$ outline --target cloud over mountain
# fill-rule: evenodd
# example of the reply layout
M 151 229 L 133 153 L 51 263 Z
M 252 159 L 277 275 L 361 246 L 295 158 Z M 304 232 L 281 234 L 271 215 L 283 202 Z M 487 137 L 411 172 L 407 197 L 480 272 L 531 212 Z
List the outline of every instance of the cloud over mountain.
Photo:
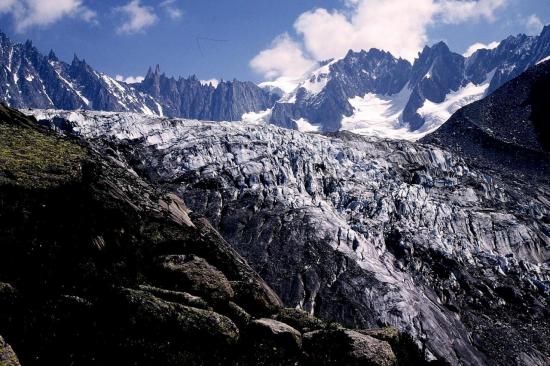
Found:
M 96 16 L 96 12 L 87 7 L 82 0 L 0 0 L 0 13 L 10 13 L 14 20 L 16 31 L 22 32 L 33 26 L 46 26 L 56 22 L 65 17 L 69 17 L 78 18 L 88 22 L 94 20 Z
M 496 12 L 507 4 L 507 0 L 417 0 L 413 2 L 406 0 L 346 0 L 344 9 L 332 10 L 318 8 L 301 14 L 293 24 L 297 36 L 293 38 L 287 34 L 278 37 L 271 46 L 256 56 L 251 63 L 253 69 L 268 78 L 284 75 L 290 76 L 285 72 L 302 73 L 308 70 L 314 62 L 342 56 L 350 49 L 355 50 L 377 48 L 391 52 L 395 55 L 412 61 L 428 40 L 428 27 L 438 24 L 455 24 L 473 21 L 495 21 Z M 290 66 L 287 59 L 299 55 L 299 61 Z

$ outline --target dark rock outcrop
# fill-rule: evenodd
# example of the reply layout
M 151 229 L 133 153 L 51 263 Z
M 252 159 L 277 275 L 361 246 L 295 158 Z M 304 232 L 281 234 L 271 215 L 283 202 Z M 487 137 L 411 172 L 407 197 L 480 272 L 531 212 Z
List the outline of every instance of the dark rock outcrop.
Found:
M 477 165 L 490 170 L 508 171 L 512 175 L 522 174 L 526 178 L 538 178 L 547 179 L 550 174 L 550 129 L 548 121 L 550 110 L 548 102 L 550 98 L 550 61 L 535 66 L 519 76 L 505 84 L 491 95 L 480 101 L 471 104 L 459 110 L 441 127 L 433 133 L 425 137 L 420 141 L 444 147 L 466 158 Z
M 30 107 L 35 108 L 53 108 L 71 110 L 81 109 L 119 111 L 130 111 L 144 113 L 161 113 L 157 104 L 153 98 L 142 93 L 125 83 L 117 81 L 92 69 L 84 60 L 80 60 L 76 55 L 70 64 L 60 61 L 52 51 L 47 57 L 43 55 L 28 41 L 24 44 L 14 44 L 0 31 L 0 101 L 16 108 Z

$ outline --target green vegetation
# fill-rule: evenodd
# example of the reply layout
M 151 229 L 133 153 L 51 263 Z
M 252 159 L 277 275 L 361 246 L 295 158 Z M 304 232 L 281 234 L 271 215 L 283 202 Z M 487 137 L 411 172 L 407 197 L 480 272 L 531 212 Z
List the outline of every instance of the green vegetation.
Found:
M 0 121 L 0 184 L 9 183 L 34 188 L 44 188 L 58 185 L 79 179 L 81 174 L 81 163 L 86 154 L 85 149 L 60 137 L 38 131 L 34 128 Z

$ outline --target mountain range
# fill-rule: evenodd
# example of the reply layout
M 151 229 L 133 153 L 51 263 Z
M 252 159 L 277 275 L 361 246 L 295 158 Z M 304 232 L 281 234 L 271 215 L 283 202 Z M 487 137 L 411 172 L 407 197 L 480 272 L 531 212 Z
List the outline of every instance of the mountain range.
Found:
M 42 55 L 29 41 L 23 44 L 13 44 L 5 35 L 0 33 L 0 97 L 9 105 L 16 108 L 48 108 L 70 110 L 83 109 L 90 110 L 135 112 L 161 116 L 220 121 L 238 121 L 244 118 L 267 122 L 289 128 L 311 131 L 328 131 L 350 130 L 360 134 L 416 139 L 438 128 L 458 109 L 491 93 L 504 83 L 550 55 L 550 25 L 537 36 L 520 35 L 508 37 L 493 49 L 482 49 L 467 57 L 454 53 L 442 42 L 423 49 L 413 63 L 377 49 L 357 52 L 351 51 L 343 58 L 324 62 L 321 67 L 308 75 L 288 94 L 273 86 L 277 83 L 264 83 L 259 86 L 251 82 L 223 81 L 216 86 L 199 81 L 196 77 L 176 78 L 165 76 L 158 67 L 150 69 L 142 82 L 134 84 L 121 82 L 95 70 L 83 60 L 75 56 L 70 64 L 60 61 L 52 51 L 48 56 Z
M 269 122 L 282 126 L 326 131 L 349 130 L 364 134 L 406 138 L 418 137 L 439 127 L 459 108 L 493 92 L 500 86 L 550 55 L 550 26 L 546 26 L 538 37 L 522 35 L 508 37 L 493 49 L 480 49 L 468 57 L 450 51 L 445 43 L 440 42 L 430 47 L 426 46 L 412 64 L 407 60 L 399 59 L 389 53 L 375 49 L 357 52 L 350 51 L 343 59 L 330 61 L 308 77 L 289 95 L 275 104 Z
M 70 64 L 60 61 L 52 50 L 47 57 L 43 55 L 28 41 L 23 44 L 13 44 L 4 34 L 0 33 L 0 98 L 9 105 L 16 108 L 50 108 L 70 110 L 83 109 L 92 110 L 137 112 L 152 115 L 192 118 L 207 120 L 240 120 L 244 113 L 264 110 L 273 104 L 274 96 L 250 82 L 230 81 L 222 81 L 216 87 L 202 83 L 195 77 L 173 79 L 161 73 L 158 66 L 154 70 L 150 69 L 143 81 L 138 84 L 129 84 L 121 82 L 95 70 L 83 60 L 79 59 L 76 55 Z

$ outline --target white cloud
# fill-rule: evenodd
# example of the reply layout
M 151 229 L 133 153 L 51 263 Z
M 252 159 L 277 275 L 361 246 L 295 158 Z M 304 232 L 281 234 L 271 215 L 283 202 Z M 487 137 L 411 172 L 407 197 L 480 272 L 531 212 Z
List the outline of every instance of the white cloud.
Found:
M 294 24 L 294 28 L 302 43 L 292 39 L 285 34 L 268 49 L 263 51 L 251 61 L 252 68 L 270 78 L 280 75 L 291 76 L 284 73 L 293 65 L 291 53 L 295 55 L 299 50 L 300 58 L 295 63 L 299 65 L 312 62 L 341 57 L 350 49 L 356 50 L 377 48 L 389 51 L 395 55 L 412 61 L 428 41 L 428 28 L 432 25 L 440 23 L 451 24 L 480 20 L 495 21 L 495 12 L 506 5 L 508 0 L 344 0 L 345 8 L 331 11 L 320 8 L 301 14 Z M 262 67 L 268 63 L 270 67 Z M 259 64 L 258 59 L 264 61 Z
M 79 18 L 87 22 L 95 21 L 96 13 L 84 5 L 82 0 L 23 0 L 19 1 L 15 0 L 0 0 L 0 13 L 10 13 L 13 17 L 15 21 L 16 31 L 22 32 L 33 26 L 46 26 L 56 22 L 65 17 Z
M 153 25 L 157 22 L 158 18 L 152 7 L 141 5 L 140 0 L 133 0 L 123 6 L 115 8 L 115 11 L 123 14 L 125 20 L 117 29 L 118 34 L 133 34 L 142 32 L 147 28 Z
M 302 14 L 295 23 L 295 29 L 303 38 L 306 49 L 317 60 L 343 56 L 349 49 L 360 50 L 374 47 L 384 49 L 397 55 L 412 59 L 427 40 L 427 27 L 431 22 L 437 8 L 433 0 L 415 0 L 414 2 L 406 0 L 362 0 L 351 4 L 350 13 L 338 11 L 330 12 L 324 9 L 320 9 Z
M 183 15 L 183 11 L 175 5 L 176 1 L 177 0 L 163 0 L 159 5 L 164 11 L 168 17 L 172 19 L 173 20 L 177 20 L 181 19 Z
M 116 75 L 115 78 L 115 80 L 124 82 L 130 84 L 139 83 L 143 81 L 145 77 L 141 76 L 131 76 L 125 77 L 121 75 Z
M 16 0 L 0 0 L 0 13 L 3 13 L 11 11 L 12 8 L 16 2 Z
M 262 51 L 255 57 L 251 60 L 250 65 L 254 71 L 263 75 L 268 79 L 274 79 L 280 76 L 301 76 L 307 71 L 315 66 L 316 62 L 306 58 L 299 44 L 291 39 L 288 34 L 283 34 L 275 39 L 270 48 Z
M 542 30 L 544 26 L 543 22 L 541 21 L 539 17 L 533 14 L 529 16 L 526 20 L 526 27 L 529 33 L 533 34 L 537 34 L 542 31 Z
M 214 78 L 212 79 L 204 80 L 200 80 L 200 83 L 203 85 L 208 85 L 212 84 L 213 87 L 217 87 L 218 83 L 219 85 L 219 80 Z
M 500 43 L 501 42 L 492 42 L 488 44 L 480 43 L 476 43 L 470 46 L 467 50 L 462 56 L 469 57 L 478 50 L 483 49 L 492 49 L 497 48 Z
M 456 24 L 472 20 L 477 21 L 484 19 L 492 22 L 496 19 L 495 12 L 499 9 L 503 8 L 506 4 L 508 0 L 476 0 L 478 1 L 470 0 L 463 1 L 457 0 L 444 0 L 439 3 L 439 11 L 442 18 L 445 23 Z

